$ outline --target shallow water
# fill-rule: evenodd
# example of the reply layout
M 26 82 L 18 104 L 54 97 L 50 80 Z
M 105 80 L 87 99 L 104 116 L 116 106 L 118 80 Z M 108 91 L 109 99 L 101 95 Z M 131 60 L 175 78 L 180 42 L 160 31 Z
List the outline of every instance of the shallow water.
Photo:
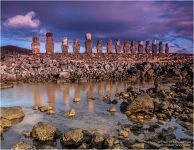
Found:
M 99 129 L 110 134 L 115 134 L 117 129 L 119 128 L 118 123 L 125 124 L 131 124 L 132 122 L 128 120 L 126 116 L 120 112 L 120 105 L 118 102 L 115 106 L 118 111 L 113 115 L 106 110 L 112 105 L 103 102 L 102 99 L 103 96 L 108 95 L 113 99 L 119 99 L 115 97 L 116 93 L 124 91 L 131 84 L 127 82 L 102 82 L 98 83 L 92 82 L 90 83 L 85 83 L 79 84 L 75 83 L 57 84 L 53 83 L 31 84 L 18 84 L 13 87 L 15 88 L 5 89 L 1 90 L 1 107 L 8 106 L 20 106 L 24 107 L 25 115 L 24 119 L 19 123 L 14 125 L 4 133 L 4 140 L 2 141 L 1 148 L 11 148 L 15 143 L 21 139 L 26 140 L 32 144 L 32 141 L 23 137 L 22 132 L 27 130 L 31 130 L 34 124 L 41 121 L 49 122 L 62 131 L 68 130 L 70 128 L 81 128 L 91 130 Z M 44 112 L 40 112 L 37 110 L 32 110 L 33 105 L 44 106 L 52 106 L 56 114 L 52 115 L 48 115 Z M 65 114 L 70 108 L 74 108 L 77 113 L 76 117 L 72 119 L 67 118 Z M 152 82 L 144 84 L 141 83 L 133 85 L 142 89 L 146 89 L 153 86 Z M 81 99 L 80 103 L 74 103 L 73 100 L 75 98 L 79 98 Z M 183 136 L 182 132 L 178 130 L 177 136 Z M 171 122 L 169 123 L 176 126 L 176 122 Z M 166 126 L 161 126 L 162 128 Z M 60 148 L 58 143 L 58 148 Z

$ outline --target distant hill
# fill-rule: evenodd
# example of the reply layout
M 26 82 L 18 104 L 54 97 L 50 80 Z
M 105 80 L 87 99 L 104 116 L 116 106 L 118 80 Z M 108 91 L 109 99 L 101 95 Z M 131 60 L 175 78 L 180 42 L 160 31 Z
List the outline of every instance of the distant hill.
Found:
M 8 46 L 3 46 L 0 48 L 1 60 L 5 55 L 10 54 L 25 54 L 32 53 L 32 50 L 24 48 L 11 45 L 6 45 Z

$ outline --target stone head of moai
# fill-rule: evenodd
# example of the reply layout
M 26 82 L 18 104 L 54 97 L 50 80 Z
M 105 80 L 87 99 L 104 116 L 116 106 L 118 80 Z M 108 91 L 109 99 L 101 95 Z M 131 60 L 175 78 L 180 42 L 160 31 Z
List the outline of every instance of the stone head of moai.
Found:
M 116 53 L 121 53 L 121 49 L 120 40 L 117 39 L 116 42 L 115 49 Z
M 160 41 L 159 44 L 159 53 L 162 54 L 164 53 L 164 46 L 162 41 Z
M 165 45 L 165 53 L 168 54 L 169 52 L 169 47 L 167 42 Z
M 87 32 L 89 33 L 86 33 L 86 37 L 85 35 L 86 39 L 85 43 L 86 53 L 92 53 L 92 38 L 91 33 Z
M 52 32 L 48 32 L 47 34 L 46 32 L 46 46 L 45 44 L 46 49 L 46 53 L 51 54 L 55 53 L 54 52 L 54 46 L 53 37 L 53 33 Z
M 102 40 L 98 40 L 97 43 L 97 53 L 101 54 L 102 53 L 102 49 L 103 45 Z
M 140 40 L 138 43 L 138 51 L 140 55 L 143 55 L 143 41 Z
M 130 52 L 130 42 L 127 40 L 124 41 L 123 49 L 125 54 L 129 54 Z
M 108 55 L 110 53 L 112 53 L 112 40 L 110 39 L 108 39 L 107 44 L 107 51 Z
M 32 45 L 31 43 L 32 53 L 36 54 L 39 53 L 40 53 L 40 46 L 39 37 L 35 36 L 32 38 Z
M 62 41 L 62 45 L 61 46 L 62 52 L 63 54 L 67 54 L 68 52 L 68 38 L 66 37 L 64 37 Z
M 136 55 L 136 43 L 133 39 L 131 43 L 131 53 L 132 55 Z
M 146 44 L 145 51 L 147 55 L 150 55 L 150 41 L 146 41 Z
M 155 57 L 157 54 L 157 41 L 155 40 L 153 40 L 152 45 L 152 53 Z
M 73 44 L 73 52 L 76 53 L 80 53 L 80 43 L 78 39 L 76 38 L 75 37 Z

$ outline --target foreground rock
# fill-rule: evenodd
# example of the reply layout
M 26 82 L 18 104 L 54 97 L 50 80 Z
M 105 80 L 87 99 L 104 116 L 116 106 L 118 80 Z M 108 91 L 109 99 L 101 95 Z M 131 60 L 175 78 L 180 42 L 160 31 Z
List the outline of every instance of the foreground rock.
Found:
M 14 84 L 12 83 L 0 83 L 0 89 L 13 88 L 14 86 Z
M 11 149 L 16 150 L 36 150 L 35 146 L 28 144 L 22 141 L 21 141 L 17 143 L 13 146 L 13 148 Z
M 135 114 L 139 112 L 152 113 L 154 109 L 154 105 L 153 101 L 149 95 L 145 94 L 144 95 L 140 95 L 131 102 L 127 108 L 127 110 L 133 114 L 133 113 Z
M 83 141 L 84 136 L 83 131 L 82 129 L 74 129 L 72 130 L 71 130 L 67 132 L 62 134 L 61 141 L 62 146 L 65 147 L 70 147 L 75 148 L 79 146 L 80 146 Z
M 45 122 L 39 122 L 35 125 L 34 126 L 32 130 L 32 134 L 31 132 L 33 138 L 34 138 L 41 141 L 46 141 L 53 140 L 55 136 L 57 129 L 53 126 Z
M 23 110 L 22 107 L 18 106 L 13 106 L 15 107 L 2 107 L 0 108 L 1 116 L 2 118 L 10 120 L 19 119 L 24 117 L 25 115 Z

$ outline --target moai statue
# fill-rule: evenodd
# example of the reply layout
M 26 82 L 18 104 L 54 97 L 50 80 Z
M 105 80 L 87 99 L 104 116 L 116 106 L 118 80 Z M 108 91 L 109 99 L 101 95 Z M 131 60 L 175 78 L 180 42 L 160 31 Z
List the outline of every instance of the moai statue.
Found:
M 139 41 L 138 46 L 138 51 L 140 56 L 143 56 L 143 41 Z
M 49 54 L 53 54 L 54 52 L 54 46 L 53 37 L 53 33 L 52 32 L 48 32 L 47 34 L 46 32 L 46 46 L 45 44 L 46 49 L 46 53 Z
M 80 53 L 80 44 L 78 39 L 76 38 L 75 37 L 73 44 L 73 53 L 76 54 Z
M 169 52 L 169 47 L 167 42 L 165 45 L 165 54 L 168 54 Z
M 136 54 L 136 42 L 133 40 L 131 43 L 131 52 L 132 56 L 135 56 Z
M 164 46 L 162 41 L 160 41 L 159 44 L 159 54 L 164 54 Z
M 108 39 L 107 44 L 107 52 L 108 54 L 112 53 L 112 40 L 110 39 Z
M 123 49 L 125 54 L 129 54 L 130 52 L 130 42 L 127 40 L 124 41 Z
M 32 38 L 32 43 L 31 46 L 33 55 L 34 54 L 40 53 L 40 46 L 39 37 L 35 36 Z
M 153 40 L 152 45 L 152 54 L 153 56 L 157 56 L 157 41 L 155 40 Z
M 150 41 L 146 41 L 146 45 L 145 50 L 147 56 L 151 55 L 150 54 Z
M 115 51 L 117 53 L 121 53 L 121 49 L 120 40 L 116 40 Z
M 97 52 L 98 54 L 102 54 L 102 49 L 103 45 L 102 40 L 98 40 L 97 43 Z
M 68 54 L 68 38 L 66 37 L 64 37 L 62 41 L 61 50 L 62 48 L 62 53 L 64 54 Z
M 91 54 L 92 52 L 92 44 L 91 33 L 86 33 L 86 38 L 85 36 L 86 40 L 85 43 L 86 53 Z

